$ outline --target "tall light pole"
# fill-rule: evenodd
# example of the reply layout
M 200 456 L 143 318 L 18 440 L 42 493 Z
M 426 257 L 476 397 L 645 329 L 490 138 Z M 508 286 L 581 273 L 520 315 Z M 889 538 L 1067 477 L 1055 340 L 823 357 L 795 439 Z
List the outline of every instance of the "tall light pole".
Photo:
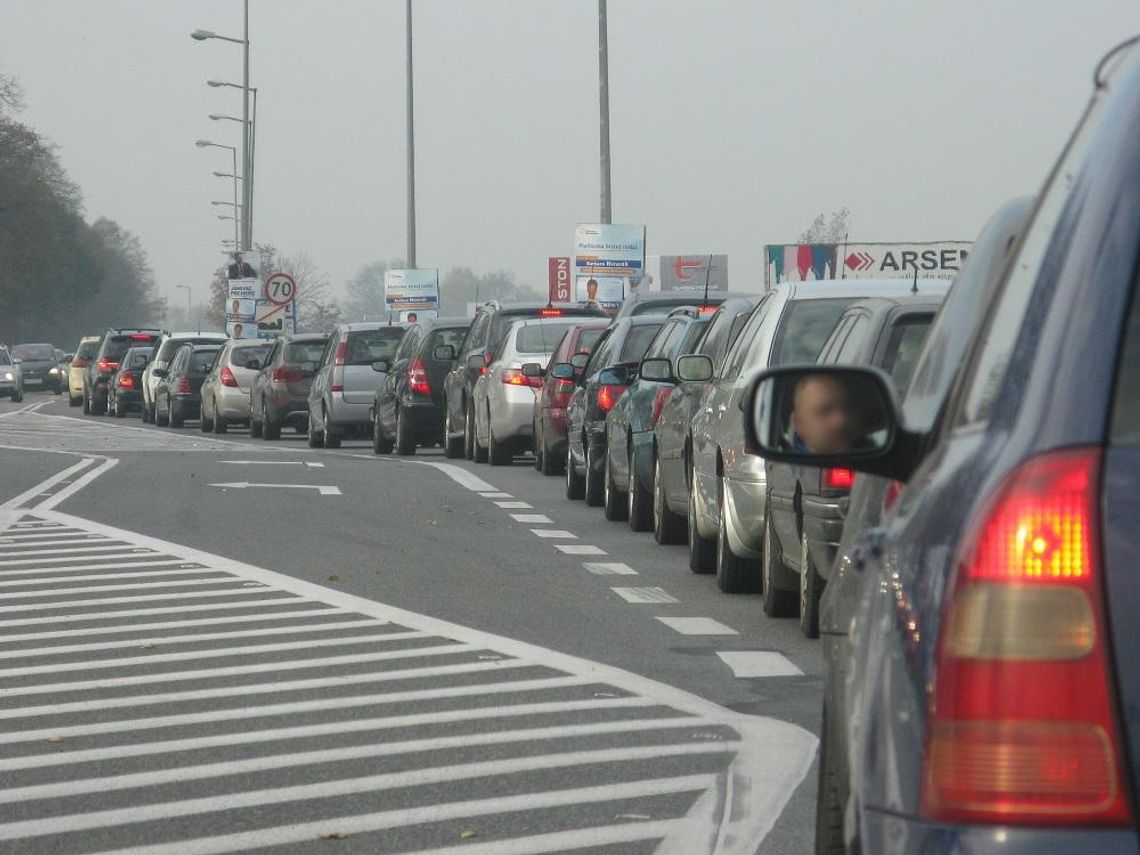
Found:
M 252 95 L 252 116 L 249 124 L 250 142 L 243 173 L 243 181 L 246 216 L 250 223 L 249 232 L 252 240 L 252 231 L 255 191 L 256 140 L 258 123 L 258 87 L 248 87 L 235 83 L 211 79 L 206 81 L 208 86 L 213 88 L 224 87 L 246 90 Z M 239 121 L 236 117 L 232 117 L 234 121 Z
M 412 0 L 406 0 L 406 101 L 407 161 L 407 258 L 406 263 L 409 268 L 416 268 L 416 231 L 415 186 L 414 131 L 413 57 L 412 22 Z
M 187 306 L 186 321 L 187 327 L 191 324 L 192 301 L 192 291 L 191 286 L 185 285 L 177 285 L 176 288 L 181 290 L 185 290 L 187 298 Z
M 600 222 L 606 224 L 612 223 L 612 209 L 610 163 L 609 104 L 608 45 L 607 0 L 598 0 L 599 32 L 599 54 L 600 150 L 601 191 L 600 196 Z
M 241 219 L 237 216 L 242 209 L 238 202 L 237 179 L 237 152 L 236 147 L 215 143 L 211 141 L 201 139 L 196 141 L 195 145 L 200 148 L 211 147 L 215 147 L 227 149 L 231 152 L 233 160 L 233 204 L 235 215 L 235 240 L 240 250 L 242 248 Z

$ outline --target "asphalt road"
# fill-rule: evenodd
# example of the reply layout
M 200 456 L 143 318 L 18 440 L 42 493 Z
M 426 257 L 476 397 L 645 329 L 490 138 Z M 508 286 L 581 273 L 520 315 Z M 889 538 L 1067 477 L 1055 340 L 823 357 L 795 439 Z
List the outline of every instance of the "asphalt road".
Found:
M 684 548 L 663 547 L 563 495 L 562 480 L 542 478 L 523 457 L 512 467 L 477 466 L 423 450 L 413 459 L 378 458 L 364 442 L 347 442 L 338 451 L 310 450 L 298 435 L 267 443 L 233 431 L 223 437 L 144 426 L 136 419 L 85 418 L 52 395 L 29 394 L 22 404 L 0 403 L 0 850 L 22 853 L 298 851 L 381 852 L 800 853 L 812 850 L 821 669 L 818 645 L 802 638 L 794 622 L 766 619 L 757 596 L 723 596 L 712 579 L 689 572 Z

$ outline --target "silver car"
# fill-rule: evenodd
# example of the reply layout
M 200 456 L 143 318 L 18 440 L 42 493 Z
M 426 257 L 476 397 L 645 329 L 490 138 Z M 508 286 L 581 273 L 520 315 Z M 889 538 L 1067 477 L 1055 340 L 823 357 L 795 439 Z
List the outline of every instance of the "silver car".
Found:
M 9 396 L 13 402 L 19 402 L 23 400 L 23 387 L 21 370 L 17 361 L 13 359 L 7 347 L 0 346 L 0 396 Z
M 355 323 L 339 325 L 330 337 L 319 364 L 309 394 L 308 439 L 311 447 L 337 448 L 345 435 L 371 436 L 372 427 L 370 413 L 377 391 L 383 382 L 394 355 L 407 328 L 406 324 Z
M 543 371 L 562 336 L 581 322 L 580 318 L 531 318 L 514 322 L 503 337 L 502 344 L 496 348 L 497 357 L 476 381 L 473 392 L 475 415 L 475 461 L 497 465 L 509 465 L 515 453 L 532 447 L 535 395 L 543 386 Z M 523 365 L 529 366 L 524 374 Z
M 233 422 L 248 422 L 250 418 L 250 390 L 252 382 L 274 343 L 268 340 L 228 340 L 203 383 L 201 389 L 201 414 L 200 427 L 203 432 L 226 433 L 229 424 Z
M 162 380 L 154 372 L 168 369 L 170 361 L 181 345 L 187 343 L 216 343 L 223 344 L 229 340 L 224 333 L 180 332 L 164 332 L 155 343 L 154 356 L 142 375 L 142 418 L 145 423 L 155 423 L 155 390 Z

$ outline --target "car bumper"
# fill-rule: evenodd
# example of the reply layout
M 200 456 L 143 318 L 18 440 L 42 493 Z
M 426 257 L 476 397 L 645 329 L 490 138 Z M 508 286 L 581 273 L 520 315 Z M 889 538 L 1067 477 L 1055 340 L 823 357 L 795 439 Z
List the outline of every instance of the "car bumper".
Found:
M 844 521 L 838 499 L 826 499 L 805 497 L 803 501 L 803 525 L 810 557 L 818 573 L 825 579 L 829 579 L 843 531 Z
M 82 371 L 78 371 L 68 376 L 68 387 L 69 393 L 72 397 L 77 398 L 83 397 L 84 385 Z
M 497 441 L 531 437 L 533 429 L 534 393 L 529 387 L 515 388 L 504 385 L 502 396 L 490 401 L 490 425 Z
M 141 407 L 142 403 L 142 395 L 140 390 L 120 390 L 116 392 L 116 399 L 118 406 L 125 409 L 130 408 Z
M 766 479 L 742 480 L 728 478 L 725 498 L 726 528 L 729 544 L 733 552 L 740 557 L 759 557 L 763 543 L 766 513 L 766 502 L 767 496 Z
M 245 389 L 223 386 L 219 386 L 213 395 L 213 399 L 216 403 L 217 414 L 228 420 L 245 421 L 249 419 L 250 413 L 249 390 Z
M 265 411 L 263 416 L 279 424 L 307 423 L 309 411 L 308 398 L 298 398 L 285 395 L 277 395 L 271 394 L 266 401 Z
M 326 419 L 328 423 L 336 427 L 362 427 L 371 425 L 370 413 L 372 408 L 372 401 L 367 401 L 358 403 L 347 401 L 339 394 L 334 392 L 331 395 L 326 413 Z
M 442 406 L 429 401 L 403 401 L 400 405 L 400 412 L 408 421 L 408 426 L 416 437 L 422 441 L 428 440 L 437 441 L 442 437 L 444 425 L 444 415 Z
M 201 402 L 200 398 L 194 397 L 188 397 L 172 396 L 171 401 L 172 409 L 176 410 L 183 418 L 190 419 L 194 419 L 199 418 L 201 409 Z

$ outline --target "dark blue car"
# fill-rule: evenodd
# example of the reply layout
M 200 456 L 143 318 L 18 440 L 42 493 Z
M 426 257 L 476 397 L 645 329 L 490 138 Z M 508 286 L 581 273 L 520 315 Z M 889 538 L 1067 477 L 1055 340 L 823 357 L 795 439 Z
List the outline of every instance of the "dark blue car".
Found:
M 887 377 L 872 368 L 789 366 L 760 374 L 746 406 L 750 441 L 766 458 L 848 468 L 904 484 L 888 511 L 851 551 L 851 572 L 864 578 L 847 629 L 851 651 L 842 732 L 840 799 L 821 820 L 838 831 L 817 850 L 871 853 L 1140 853 L 1136 808 L 1140 766 L 1140 377 L 1140 139 L 1140 52 L 1129 45 L 1101 64 L 1095 94 L 1037 203 L 932 422 L 923 417 L 921 396 L 898 407 Z M 830 401 L 826 420 L 796 409 L 807 383 Z

